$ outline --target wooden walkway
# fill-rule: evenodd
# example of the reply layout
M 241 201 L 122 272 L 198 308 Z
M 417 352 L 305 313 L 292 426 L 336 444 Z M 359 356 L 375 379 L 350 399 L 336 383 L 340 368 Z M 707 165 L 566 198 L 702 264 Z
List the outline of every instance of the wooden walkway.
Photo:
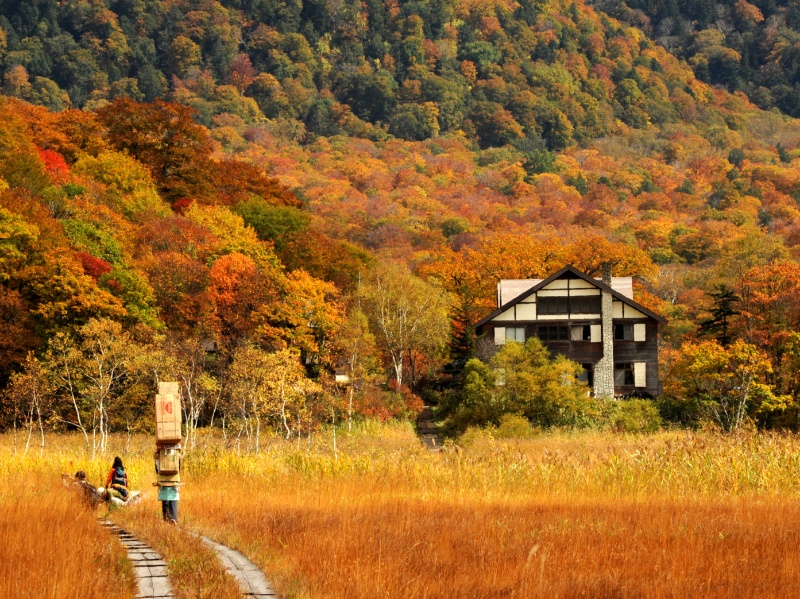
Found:
M 173 599 L 172 587 L 167 576 L 166 565 L 161 555 L 129 533 L 108 520 L 101 520 L 101 524 L 119 537 L 120 541 L 125 548 L 132 563 L 138 588 L 137 598 L 146 599 Z
M 262 571 L 242 554 L 228 547 L 213 541 L 207 537 L 200 536 L 201 540 L 214 551 L 230 575 L 236 580 L 245 597 L 250 597 L 260 599 L 277 599 L 276 594 Z
M 439 437 L 432 410 L 430 406 L 426 405 L 417 418 L 417 431 L 423 443 L 429 450 L 438 451 L 441 449 L 441 441 Z
M 173 599 L 172 588 L 167 575 L 166 564 L 160 555 L 147 545 L 109 520 L 100 520 L 101 524 L 118 537 L 125 548 L 133 565 L 138 591 L 136 597 L 140 599 Z M 215 542 L 207 537 L 193 533 L 189 533 L 201 539 L 203 543 L 213 550 L 227 571 L 236 581 L 245 597 L 256 599 L 277 599 L 277 595 L 261 570 L 240 553 L 224 545 Z

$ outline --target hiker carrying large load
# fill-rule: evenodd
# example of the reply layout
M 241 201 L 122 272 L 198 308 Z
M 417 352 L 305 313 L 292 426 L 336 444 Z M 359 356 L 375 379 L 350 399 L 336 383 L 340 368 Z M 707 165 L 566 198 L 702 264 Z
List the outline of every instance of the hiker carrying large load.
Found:
M 159 392 L 156 396 L 156 451 L 154 455 L 155 467 L 157 475 L 158 498 L 162 503 L 162 516 L 164 520 L 173 524 L 177 524 L 178 518 L 178 502 L 180 498 L 180 470 L 182 454 L 181 439 L 181 411 L 179 382 L 159 382 Z

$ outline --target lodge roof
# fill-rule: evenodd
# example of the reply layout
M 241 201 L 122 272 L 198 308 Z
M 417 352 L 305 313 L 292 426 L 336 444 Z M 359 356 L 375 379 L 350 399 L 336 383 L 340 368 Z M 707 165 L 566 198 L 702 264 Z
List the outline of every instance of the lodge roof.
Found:
M 513 299 L 509 301 L 475 324 L 475 328 L 479 327 L 486 323 L 552 282 L 567 275 L 572 275 L 588 282 L 600 289 L 611 293 L 612 297 L 630 306 L 663 324 L 667 322 L 665 318 L 648 309 L 631 298 L 617 291 L 603 282 L 593 278 L 577 269 L 571 265 L 567 265 L 552 275 L 540 281 Z

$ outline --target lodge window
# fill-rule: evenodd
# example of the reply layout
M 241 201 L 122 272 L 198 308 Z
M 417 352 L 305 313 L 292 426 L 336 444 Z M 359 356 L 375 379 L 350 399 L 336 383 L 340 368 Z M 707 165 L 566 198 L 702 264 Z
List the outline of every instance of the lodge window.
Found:
M 601 314 L 601 299 L 599 295 L 592 295 L 590 296 L 570 296 L 569 301 L 570 313 L 575 314 Z
M 573 325 L 571 328 L 571 341 L 591 341 L 591 329 L 590 325 Z
M 537 333 L 540 340 L 569 340 L 569 327 L 565 326 L 539 326 Z
M 601 311 L 601 299 L 599 295 L 583 296 L 541 296 L 540 294 L 537 298 L 537 310 L 539 314 L 549 315 L 558 314 L 599 314 Z
M 569 298 L 566 296 L 540 296 L 537 297 L 537 312 L 541 315 L 563 314 L 567 314 L 569 310 Z
M 634 340 L 634 329 L 633 324 L 614 324 L 614 339 L 619 340 Z
M 521 343 L 525 342 L 525 327 L 506 327 L 505 332 L 505 337 L 506 341 L 515 341 Z
M 626 386 L 635 385 L 634 368 L 632 363 L 618 363 L 614 365 L 614 382 L 615 386 Z

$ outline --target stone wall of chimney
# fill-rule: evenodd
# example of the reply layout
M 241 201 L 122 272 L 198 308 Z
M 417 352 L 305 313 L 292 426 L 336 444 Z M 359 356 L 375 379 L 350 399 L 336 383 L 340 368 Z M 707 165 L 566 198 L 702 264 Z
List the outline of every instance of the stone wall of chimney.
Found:
M 601 304 L 603 356 L 595 365 L 594 380 L 594 392 L 596 397 L 603 398 L 610 398 L 614 396 L 613 322 L 613 299 L 611 293 L 603 289 L 601 299 Z M 611 263 L 602 263 L 602 280 L 610 289 L 612 280 Z

